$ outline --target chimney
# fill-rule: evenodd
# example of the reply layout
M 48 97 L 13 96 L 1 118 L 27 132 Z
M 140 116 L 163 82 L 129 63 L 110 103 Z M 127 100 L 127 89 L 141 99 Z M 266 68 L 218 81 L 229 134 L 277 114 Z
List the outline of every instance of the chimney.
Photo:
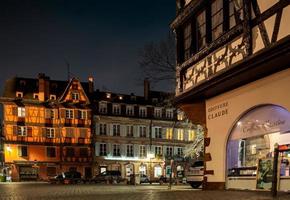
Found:
M 89 76 L 88 79 L 89 89 L 89 93 L 93 93 L 94 91 L 94 78 L 91 76 Z
M 38 93 L 39 99 L 39 101 L 46 101 L 44 100 L 48 99 L 49 93 L 49 80 L 50 78 L 46 76 L 45 75 L 44 73 L 40 73 L 38 74 L 38 78 L 39 84 L 38 82 L 39 91 L 38 89 L 39 95 Z
M 150 87 L 150 83 L 147 77 L 144 81 L 144 94 L 145 100 L 148 100 L 149 99 Z

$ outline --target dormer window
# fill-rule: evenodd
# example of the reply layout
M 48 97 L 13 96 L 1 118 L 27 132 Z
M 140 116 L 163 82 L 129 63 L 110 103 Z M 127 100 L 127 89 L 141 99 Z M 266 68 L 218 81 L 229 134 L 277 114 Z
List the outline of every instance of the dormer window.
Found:
M 72 100 L 79 100 L 79 93 L 73 92 L 72 94 L 71 92 Z
M 134 114 L 134 106 L 126 106 L 126 115 L 133 116 Z
M 136 101 L 136 97 L 137 96 L 133 95 L 129 98 L 133 101 Z
M 56 95 L 50 95 L 50 100 L 56 100 Z
M 39 99 L 39 97 L 38 93 L 34 93 L 33 96 L 34 99 Z
M 18 107 L 17 112 L 17 116 L 20 117 L 25 117 L 25 107 Z
M 106 93 L 106 98 L 111 98 L 111 93 Z
M 99 113 L 106 114 L 107 112 L 107 103 L 105 102 L 99 102 Z
M 162 116 L 162 108 L 155 108 L 154 111 L 154 117 L 159 118 L 163 117 Z
M 19 98 L 23 98 L 23 92 L 16 92 L 16 97 Z
M 145 107 L 139 107 L 139 116 L 142 117 L 146 117 L 147 115 L 147 108 Z
M 123 100 L 123 96 L 119 96 L 119 100 Z
M 122 114 L 121 113 L 121 106 L 118 104 L 113 104 L 113 114 L 118 115 Z

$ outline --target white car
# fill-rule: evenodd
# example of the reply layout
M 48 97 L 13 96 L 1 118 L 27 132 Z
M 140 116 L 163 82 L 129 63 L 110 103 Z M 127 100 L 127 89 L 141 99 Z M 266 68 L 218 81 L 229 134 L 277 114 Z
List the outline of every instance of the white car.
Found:
M 185 174 L 187 183 L 191 185 L 192 188 L 198 188 L 202 185 L 204 176 L 204 162 L 202 161 L 195 161 L 194 163 Z

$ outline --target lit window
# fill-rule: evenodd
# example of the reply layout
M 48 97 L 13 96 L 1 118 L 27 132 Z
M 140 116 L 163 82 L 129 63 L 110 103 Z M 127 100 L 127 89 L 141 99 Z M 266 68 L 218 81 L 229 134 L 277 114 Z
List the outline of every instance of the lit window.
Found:
M 19 98 L 23 98 L 23 92 L 16 92 L 16 97 Z
M 33 96 L 34 99 L 39 99 L 39 97 L 38 93 L 34 93 Z
M 103 114 L 106 114 L 107 112 L 107 103 L 103 102 L 100 102 L 99 105 L 99 112 Z
M 46 128 L 46 137 L 49 138 L 55 138 L 55 129 L 53 128 Z
M 25 117 L 25 107 L 18 107 L 18 115 L 16 116 L 21 117 Z
M 177 139 L 179 140 L 183 140 L 184 138 L 184 136 L 183 129 L 177 129 Z
M 140 153 L 139 151 L 140 155 L 139 153 L 140 158 L 146 158 L 147 154 L 146 156 L 146 146 L 144 145 L 140 145 L 139 147 Z
M 179 110 L 177 114 L 177 119 L 180 121 L 184 120 L 184 112 L 183 112 Z
M 147 111 L 146 107 L 139 107 L 139 116 L 142 117 L 146 117 L 147 115 Z
M 166 118 L 171 119 L 173 118 L 173 110 L 171 109 L 167 109 L 166 112 Z
M 81 119 L 87 119 L 87 111 L 85 110 L 79 110 L 78 113 L 78 118 Z
M 166 131 L 166 139 L 170 139 L 169 140 L 173 138 L 173 129 L 171 128 L 167 128 Z
M 195 131 L 193 130 L 188 130 L 188 141 L 193 141 L 195 137 Z
M 20 136 L 27 136 L 27 127 L 25 126 L 17 126 L 17 135 Z
M 67 119 L 73 119 L 73 110 L 69 109 L 67 109 L 65 110 L 66 118 Z
M 72 100 L 79 100 L 79 93 L 74 92 L 72 93 L 71 94 Z

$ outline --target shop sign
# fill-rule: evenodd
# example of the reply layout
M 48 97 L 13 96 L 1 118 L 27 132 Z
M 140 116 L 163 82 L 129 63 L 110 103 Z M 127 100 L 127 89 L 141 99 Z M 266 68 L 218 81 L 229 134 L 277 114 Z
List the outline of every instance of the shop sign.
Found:
M 279 106 L 268 105 L 266 106 L 258 107 L 249 112 L 240 119 L 236 124 L 231 134 L 232 138 L 230 139 L 241 139 L 246 138 L 278 132 L 282 134 L 290 132 L 290 113 L 283 108 Z
M 207 111 L 208 115 L 207 116 L 208 120 L 212 120 L 228 114 L 228 102 L 224 102 L 219 104 L 208 108 Z

